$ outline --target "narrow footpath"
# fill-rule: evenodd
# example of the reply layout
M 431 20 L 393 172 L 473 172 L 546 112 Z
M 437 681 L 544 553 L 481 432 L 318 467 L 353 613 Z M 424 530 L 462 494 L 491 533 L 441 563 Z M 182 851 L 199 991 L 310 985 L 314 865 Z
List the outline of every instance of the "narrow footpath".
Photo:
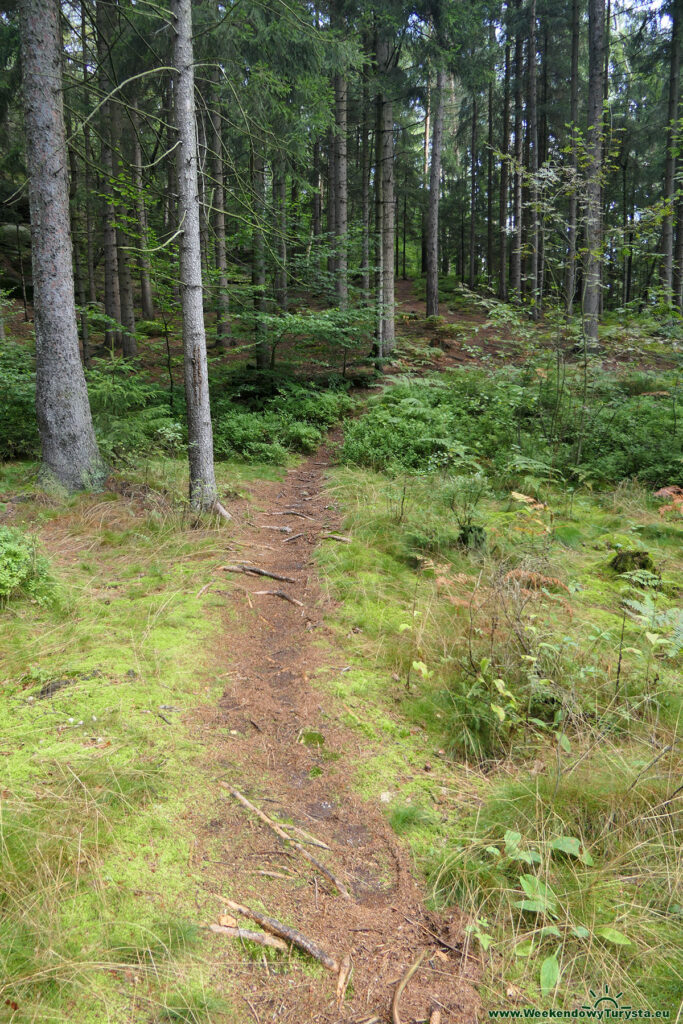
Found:
M 337 978 L 305 953 L 264 950 L 223 934 L 207 936 L 207 955 L 216 965 L 216 988 L 223 989 L 244 1022 L 293 1024 L 440 1020 L 444 1024 L 469 1024 L 476 1020 L 480 1002 L 472 986 L 477 977 L 477 962 L 465 953 L 463 924 L 458 914 L 436 915 L 425 910 L 425 895 L 407 849 L 402 848 L 388 825 L 380 802 L 363 802 L 353 789 L 354 765 L 363 760 L 364 736 L 341 723 L 335 702 L 313 678 L 324 669 L 332 676 L 346 666 L 324 621 L 326 607 L 312 551 L 318 543 L 342 543 L 326 536 L 340 531 L 339 514 L 323 484 L 331 453 L 324 447 L 287 474 L 285 481 L 254 484 L 251 500 L 230 505 L 235 517 L 223 568 L 216 570 L 210 586 L 219 591 L 231 580 L 222 645 L 215 658 L 226 676 L 225 692 L 218 706 L 197 711 L 193 721 L 206 751 L 206 763 L 198 767 L 216 791 L 210 818 L 187 809 L 195 837 L 190 868 L 199 883 L 195 900 L 205 923 L 233 924 L 225 899 L 248 905 L 294 927 L 341 961 L 349 955 L 354 966 L 344 1000 L 336 1000 Z M 235 789 L 276 823 L 292 822 L 302 831 L 287 830 L 323 867 L 318 867 L 229 792 Z M 422 954 L 422 962 L 403 990 L 393 1018 L 392 1005 L 397 986 Z M 342 882 L 347 898 L 332 884 L 324 869 Z M 254 567 L 284 579 L 238 571 Z M 240 927 L 255 929 L 254 923 L 240 919 Z

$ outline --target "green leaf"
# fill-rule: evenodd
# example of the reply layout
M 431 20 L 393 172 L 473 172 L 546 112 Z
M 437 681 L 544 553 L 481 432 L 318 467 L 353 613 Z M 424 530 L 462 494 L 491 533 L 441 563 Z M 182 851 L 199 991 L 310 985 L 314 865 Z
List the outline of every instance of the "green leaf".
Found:
M 561 747 L 565 752 L 570 753 L 572 748 L 569 740 L 567 736 L 563 732 L 559 732 L 555 735 L 557 735 L 558 742 Z
M 557 986 L 560 976 L 560 969 L 556 953 L 546 958 L 545 958 L 541 966 L 540 977 L 541 990 L 543 995 L 546 995 L 553 990 Z
M 588 929 L 583 926 L 575 926 L 570 929 L 573 935 L 580 939 L 584 939 L 589 937 L 590 933 Z
M 515 846 L 521 841 L 522 837 L 520 833 L 510 830 L 506 830 L 504 837 L 504 841 L 506 845 Z
M 504 709 L 498 705 L 491 703 L 490 705 L 491 709 L 502 723 L 505 719 L 506 715 Z
M 521 910 L 540 914 L 547 912 L 547 903 L 541 899 L 527 899 L 515 902 L 514 906 Z
M 561 934 L 557 926 L 553 925 L 543 927 L 540 932 L 541 938 L 550 935 L 561 939 Z
M 533 940 L 529 939 L 519 943 L 515 946 L 514 951 L 515 956 L 520 957 L 526 957 L 530 956 L 534 948 Z
M 622 933 L 610 926 L 603 926 L 596 929 L 596 935 L 611 943 L 624 946 L 632 944 L 631 940 Z
M 577 838 L 568 836 L 561 836 L 552 840 L 550 844 L 551 849 L 557 851 L 579 858 L 580 856 L 580 843 Z

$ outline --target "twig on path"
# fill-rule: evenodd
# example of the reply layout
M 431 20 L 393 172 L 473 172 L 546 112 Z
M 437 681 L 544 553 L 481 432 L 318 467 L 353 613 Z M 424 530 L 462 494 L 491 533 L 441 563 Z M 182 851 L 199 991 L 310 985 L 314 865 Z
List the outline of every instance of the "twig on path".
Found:
M 427 955 L 427 951 L 423 950 L 418 957 L 416 961 L 412 964 L 398 983 L 394 992 L 391 1005 L 392 1024 L 402 1024 L 399 1009 L 400 1002 L 403 992 L 411 978 L 417 971 Z
M 240 928 L 209 924 L 208 928 L 212 932 L 216 934 L 226 935 L 230 937 L 251 941 L 258 944 L 285 951 L 288 949 L 287 943 L 283 940 L 274 935 Z
M 345 899 L 351 899 L 350 893 L 340 880 L 316 858 L 301 844 L 290 836 L 275 822 L 238 791 L 221 780 L 221 785 L 229 791 L 232 796 L 236 799 L 246 808 L 256 815 L 282 839 L 292 845 L 300 854 L 317 868 L 337 889 Z
M 273 516 L 280 516 L 291 515 L 312 521 L 315 521 L 314 517 L 308 515 L 294 510 L 285 510 L 287 511 L 269 512 L 265 513 L 266 515 Z
M 441 1024 L 441 1012 L 439 1008 L 434 1008 L 430 1016 L 430 1024 Z
M 213 585 L 214 581 L 211 581 L 206 584 L 197 592 L 196 597 L 197 598 L 201 597 L 209 588 Z
M 287 538 L 283 541 L 283 544 L 286 544 L 296 540 L 299 539 L 305 535 L 303 533 L 299 533 L 291 536 Z
M 340 1009 L 343 1002 L 346 990 L 348 986 L 352 971 L 353 965 L 350 955 L 348 953 L 343 959 L 339 969 L 336 992 L 336 997 L 337 1007 Z
M 340 972 L 340 966 L 337 960 L 314 941 L 297 930 L 286 925 L 274 918 L 241 904 L 227 899 L 226 905 L 235 912 L 254 921 L 266 930 L 280 939 L 285 939 L 306 952 L 321 963 L 324 967 L 334 973 Z
M 331 850 L 330 846 L 317 838 L 302 828 L 294 824 L 288 823 L 283 823 L 283 829 L 291 829 L 295 831 L 308 843 L 326 850 Z
M 266 577 L 277 581 L 294 583 L 298 582 L 295 578 L 271 572 L 262 568 L 243 564 L 238 565 L 224 565 L 217 568 L 222 571 L 241 573 Z
M 252 1003 L 250 1001 L 246 996 L 243 996 L 244 999 L 255 1018 L 257 1024 L 260 1024 L 260 1019 L 258 1014 Z
M 339 542 L 348 543 L 352 543 L 352 538 L 332 533 L 322 534 L 321 539 L 326 540 L 324 539 L 334 540 Z
M 266 595 L 278 597 L 298 607 L 304 607 L 304 603 L 286 593 L 286 592 L 278 590 L 263 590 L 254 592 L 255 595 Z
M 276 527 L 278 526 L 262 525 L 250 524 L 255 528 L 263 530 L 268 530 L 287 534 L 292 532 L 292 528 L 288 526 Z
M 218 515 L 227 520 L 232 520 L 232 515 L 224 508 L 220 502 L 216 500 L 212 508 Z

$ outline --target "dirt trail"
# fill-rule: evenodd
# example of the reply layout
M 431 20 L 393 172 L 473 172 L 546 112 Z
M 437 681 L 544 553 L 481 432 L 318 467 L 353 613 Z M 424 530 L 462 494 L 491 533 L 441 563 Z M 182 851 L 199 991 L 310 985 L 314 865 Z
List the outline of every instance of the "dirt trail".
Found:
M 475 1022 L 479 1003 L 472 986 L 477 966 L 461 953 L 464 936 L 458 915 L 438 918 L 424 910 L 424 894 L 412 874 L 409 852 L 399 846 L 378 805 L 360 800 L 352 788 L 354 764 L 363 758 L 363 736 L 340 723 L 333 700 L 308 682 L 321 665 L 339 671 L 345 665 L 340 655 L 325 649 L 324 603 L 312 551 L 324 532 L 339 529 L 338 514 L 322 484 L 330 453 L 323 448 L 278 482 L 255 485 L 252 504 L 239 504 L 226 565 L 243 561 L 297 581 L 293 583 L 230 573 L 235 585 L 225 623 L 224 650 L 218 657 L 228 671 L 226 691 L 218 707 L 198 712 L 195 719 L 208 755 L 202 772 L 237 788 L 273 818 L 292 821 L 331 847 L 330 852 L 306 846 L 348 886 L 353 898 L 345 900 L 316 869 L 243 808 L 217 783 L 213 816 L 209 822 L 190 811 L 195 838 L 191 868 L 203 879 L 196 901 L 207 921 L 218 921 L 222 897 L 264 906 L 268 914 L 295 926 L 339 957 L 351 953 L 355 972 L 341 1011 L 335 1007 L 335 978 L 297 955 L 285 971 L 276 961 L 240 949 L 233 938 L 209 937 L 215 959 L 221 965 L 216 980 L 244 1002 L 244 1020 L 291 1022 L 391 1021 L 390 1003 L 396 984 L 423 949 L 429 955 L 401 998 L 402 1023 L 428 1019 L 433 1006 L 441 1006 L 443 1024 Z M 281 590 L 303 604 L 303 608 L 257 591 Z M 448 945 L 442 945 L 424 929 L 437 933 Z M 219 589 L 226 574 L 220 572 L 214 585 Z M 288 535 L 272 528 L 290 526 Z

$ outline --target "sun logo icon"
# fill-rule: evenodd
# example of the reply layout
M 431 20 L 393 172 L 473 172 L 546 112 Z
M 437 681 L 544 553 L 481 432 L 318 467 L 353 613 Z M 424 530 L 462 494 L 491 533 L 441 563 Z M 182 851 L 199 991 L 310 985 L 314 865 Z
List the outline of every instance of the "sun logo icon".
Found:
M 622 995 L 621 991 L 612 996 L 610 993 L 609 985 L 605 985 L 601 994 L 597 994 L 593 989 L 589 989 L 589 994 L 594 1000 L 593 1005 L 583 1004 L 582 1009 L 588 1010 L 600 1008 L 604 1009 L 609 1008 L 626 1010 L 630 1010 L 631 1006 L 620 1006 L 618 1001 Z

